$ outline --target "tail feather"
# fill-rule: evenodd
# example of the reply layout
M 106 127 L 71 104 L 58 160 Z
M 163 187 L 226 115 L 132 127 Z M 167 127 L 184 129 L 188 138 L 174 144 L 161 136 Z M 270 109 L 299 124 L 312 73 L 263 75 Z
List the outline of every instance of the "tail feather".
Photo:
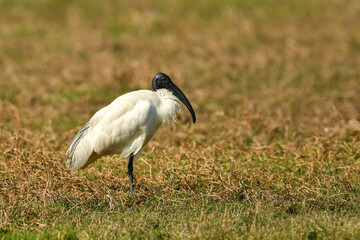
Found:
M 75 171 L 79 169 L 87 166 L 89 164 L 85 164 L 90 160 L 93 161 L 96 159 L 92 159 L 96 156 L 92 157 L 93 153 L 93 148 L 91 140 L 89 135 L 88 132 L 90 125 L 86 124 L 78 133 L 74 138 L 71 143 L 69 148 L 66 153 L 68 157 L 68 159 L 66 163 L 66 168 L 71 168 L 72 171 Z
M 66 153 L 67 156 L 70 156 L 74 151 L 79 142 L 79 141 L 87 130 L 88 130 L 90 126 L 88 122 L 78 133 L 73 139 Z

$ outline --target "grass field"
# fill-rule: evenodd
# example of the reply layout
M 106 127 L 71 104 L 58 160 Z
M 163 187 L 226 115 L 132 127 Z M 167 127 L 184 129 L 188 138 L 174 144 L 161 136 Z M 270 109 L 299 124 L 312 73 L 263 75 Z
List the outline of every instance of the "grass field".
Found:
M 206 0 L 202 1 L 180 0 L 169 1 L 25 0 L 0 0 L 0 239 L 130 239 L 360 239 L 360 1 L 356 0 Z M 151 88 L 151 78 L 159 71 L 168 73 L 190 100 L 198 117 L 197 123 L 192 125 L 190 115 L 184 106 L 177 123 L 161 127 L 135 164 L 135 194 L 131 198 L 128 193 L 127 161 L 115 156 L 101 159 L 82 171 L 72 174 L 65 167 L 65 152 L 73 136 L 96 111 L 123 93 L 134 90 Z

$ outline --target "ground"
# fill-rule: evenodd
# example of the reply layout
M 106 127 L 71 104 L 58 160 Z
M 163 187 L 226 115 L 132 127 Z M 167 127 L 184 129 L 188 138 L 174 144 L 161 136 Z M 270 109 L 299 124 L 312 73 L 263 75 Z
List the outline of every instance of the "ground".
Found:
M 1 0 L 0 8 L 0 239 L 98 239 L 157 239 L 353 239 L 360 238 L 360 180 L 360 2 L 356 0 L 273 0 L 137 1 Z M 72 174 L 65 168 L 65 152 L 72 138 L 95 112 L 121 94 L 138 89 L 151 89 L 151 78 L 159 71 L 167 73 L 189 98 L 197 115 L 197 124 L 192 124 L 190 115 L 184 105 L 176 123 L 160 128 L 134 165 L 136 180 L 134 197 L 128 195 L 127 161 L 117 156 L 102 158 L 85 170 Z

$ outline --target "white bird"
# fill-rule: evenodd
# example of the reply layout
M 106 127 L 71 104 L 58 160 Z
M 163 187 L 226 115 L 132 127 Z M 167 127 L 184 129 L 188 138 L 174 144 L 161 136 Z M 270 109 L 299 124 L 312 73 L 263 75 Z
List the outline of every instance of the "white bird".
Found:
M 137 158 L 145 146 L 152 137 L 160 125 L 166 122 L 175 121 L 179 110 L 179 100 L 183 102 L 190 112 L 194 124 L 196 121 L 195 113 L 189 101 L 179 88 L 175 85 L 167 75 L 163 73 L 157 73 L 152 80 L 152 86 L 155 91 L 144 90 L 133 91 L 118 97 L 112 103 L 96 112 L 90 120 L 83 127 L 73 139 L 66 153 L 68 159 L 65 166 L 73 171 L 85 168 L 91 163 L 102 156 L 114 154 L 120 154 L 124 158 L 128 158 L 128 169 L 130 193 L 132 193 L 133 185 L 133 160 Z

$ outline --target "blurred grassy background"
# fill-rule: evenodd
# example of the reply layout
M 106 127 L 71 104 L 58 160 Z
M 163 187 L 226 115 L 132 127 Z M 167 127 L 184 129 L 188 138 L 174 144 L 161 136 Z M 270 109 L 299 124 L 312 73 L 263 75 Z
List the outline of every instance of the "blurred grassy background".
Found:
M 360 236 L 359 205 L 360 139 L 360 2 L 355 0 L 249 0 L 161 1 L 29 0 L 0 0 L 0 238 L 58 238 L 62 239 L 91 238 L 258 238 L 277 239 L 356 238 Z M 125 92 L 140 89 L 150 89 L 152 76 L 160 71 L 168 73 L 189 98 L 198 116 L 196 125 L 189 124 L 190 117 L 185 108 L 176 125 L 160 129 L 135 165 L 137 179 L 135 199 L 128 199 L 126 161 L 117 157 L 103 158 L 84 171 L 72 175 L 64 167 L 65 159 L 64 152 L 74 134 L 97 110 Z

